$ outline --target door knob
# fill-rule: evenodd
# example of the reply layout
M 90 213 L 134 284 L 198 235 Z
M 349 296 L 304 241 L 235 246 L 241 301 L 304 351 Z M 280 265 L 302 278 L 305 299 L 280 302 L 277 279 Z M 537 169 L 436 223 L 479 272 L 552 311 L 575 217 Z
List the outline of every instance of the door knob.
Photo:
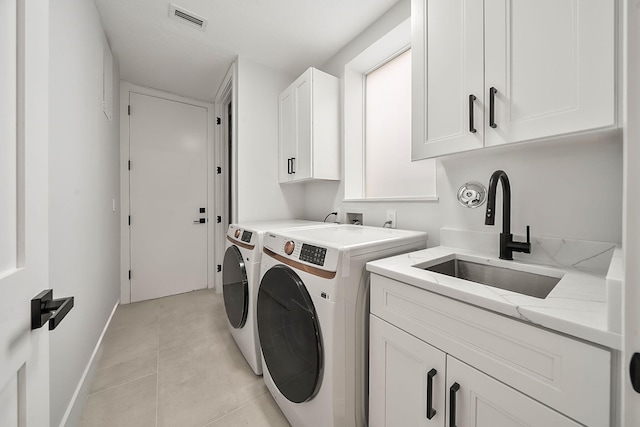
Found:
M 70 297 L 53 300 L 53 291 L 49 289 L 43 291 L 31 300 L 31 318 L 32 322 L 31 329 L 37 329 L 43 326 L 47 322 L 49 322 L 49 330 L 55 329 L 62 320 L 74 306 L 74 297 Z

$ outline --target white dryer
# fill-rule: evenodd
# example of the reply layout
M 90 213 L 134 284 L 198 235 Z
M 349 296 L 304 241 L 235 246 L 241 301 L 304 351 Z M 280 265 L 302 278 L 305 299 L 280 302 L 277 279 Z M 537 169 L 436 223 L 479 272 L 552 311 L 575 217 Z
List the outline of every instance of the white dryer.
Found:
M 340 225 L 332 228 L 315 229 L 281 230 L 267 233 L 264 237 L 260 284 L 257 303 L 257 317 L 259 337 L 262 350 L 264 380 L 275 400 L 293 427 L 365 426 L 367 422 L 368 354 L 369 273 L 364 269 L 366 262 L 426 247 L 427 233 L 365 226 Z
M 284 220 L 280 221 L 254 222 L 242 224 L 231 224 L 228 229 L 225 255 L 222 268 L 223 284 L 223 294 L 228 323 L 231 334 L 246 360 L 254 372 L 258 375 L 262 374 L 262 368 L 256 324 L 255 307 L 259 282 L 260 264 L 262 253 L 262 241 L 264 233 L 269 230 L 297 227 L 327 227 L 336 226 L 336 224 L 301 220 Z

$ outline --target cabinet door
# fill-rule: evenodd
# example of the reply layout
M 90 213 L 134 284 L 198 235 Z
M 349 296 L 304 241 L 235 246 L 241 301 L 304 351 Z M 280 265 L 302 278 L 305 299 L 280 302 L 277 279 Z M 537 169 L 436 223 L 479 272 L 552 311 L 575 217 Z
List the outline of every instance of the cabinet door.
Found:
M 279 97 L 279 181 L 281 183 L 290 181 L 292 177 L 291 166 L 292 159 L 295 155 L 295 118 L 294 114 L 295 102 L 292 89 L 290 86 Z
M 444 426 L 444 394 L 446 357 L 444 353 L 371 314 L 370 333 L 370 363 L 369 426 L 373 427 L 382 426 Z M 429 396 L 432 400 L 430 409 L 428 405 Z M 431 387 L 428 391 L 430 381 Z
M 581 425 L 572 420 L 506 385 L 450 356 L 447 356 L 447 388 L 446 392 L 447 406 L 447 425 L 453 425 L 469 427 L 570 427 L 577 427 Z M 452 389 L 456 383 L 459 387 L 456 392 Z M 456 420 L 452 419 L 452 410 Z
M 312 90 L 313 81 L 312 76 L 313 69 L 309 68 L 306 72 L 295 81 L 292 86 L 293 96 L 295 100 L 295 152 L 293 158 L 293 171 L 292 180 L 299 180 L 311 178 L 313 173 L 312 166 Z
M 490 88 L 495 88 L 495 128 L 486 127 L 485 146 L 521 141 L 614 125 L 615 107 L 615 0 L 485 0 L 485 104 L 490 104 L 489 95 Z
M 474 0 L 412 0 L 412 159 L 415 160 L 483 147 L 484 113 L 483 14 L 483 2 Z M 472 95 L 476 100 L 469 100 Z M 471 114 L 474 120 L 471 124 Z

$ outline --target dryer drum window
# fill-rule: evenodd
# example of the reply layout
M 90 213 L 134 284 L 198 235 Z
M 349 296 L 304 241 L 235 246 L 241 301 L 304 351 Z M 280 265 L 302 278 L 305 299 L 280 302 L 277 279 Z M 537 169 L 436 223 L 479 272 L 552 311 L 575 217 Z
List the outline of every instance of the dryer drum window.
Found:
M 248 310 L 249 294 L 247 275 L 244 262 L 242 255 L 237 247 L 233 245 L 226 250 L 223 265 L 223 294 L 226 312 L 230 325 L 236 329 L 244 327 L 247 318 Z
M 278 264 L 265 273 L 260 284 L 257 305 L 257 318 L 259 338 L 265 362 L 271 377 L 282 394 L 291 402 L 300 403 L 311 399 L 318 392 L 322 373 L 323 355 L 322 342 L 317 315 L 310 296 L 304 284 L 296 273 L 288 267 Z

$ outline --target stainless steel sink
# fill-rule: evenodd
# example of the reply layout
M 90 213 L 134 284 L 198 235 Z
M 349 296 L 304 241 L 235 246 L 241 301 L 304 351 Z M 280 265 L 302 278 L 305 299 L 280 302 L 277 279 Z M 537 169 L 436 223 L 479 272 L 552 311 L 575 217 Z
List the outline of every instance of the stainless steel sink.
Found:
M 426 270 L 473 282 L 482 284 L 542 299 L 546 297 L 562 278 L 543 275 L 484 264 L 458 259 L 452 259 L 427 267 L 422 267 Z

